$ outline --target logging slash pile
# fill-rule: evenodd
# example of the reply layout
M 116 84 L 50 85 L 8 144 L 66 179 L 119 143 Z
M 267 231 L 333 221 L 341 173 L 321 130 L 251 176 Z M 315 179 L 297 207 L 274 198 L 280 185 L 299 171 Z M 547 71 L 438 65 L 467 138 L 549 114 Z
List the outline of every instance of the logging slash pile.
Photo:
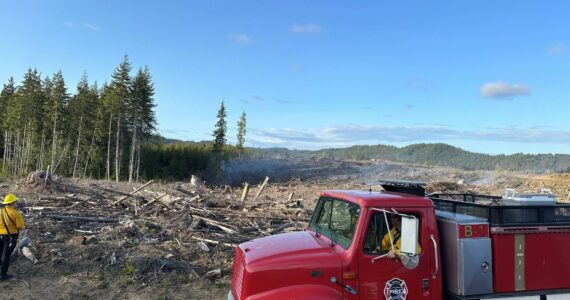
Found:
M 295 230 L 301 230 L 307 226 L 311 211 L 322 187 L 315 183 L 312 189 L 307 187 L 308 183 L 297 180 L 273 185 L 268 178 L 258 184 L 250 185 L 246 183 L 240 187 L 221 186 L 209 187 L 194 176 L 191 181 L 165 184 L 151 181 L 145 183 L 132 184 L 90 180 L 75 180 L 64 178 L 50 178 L 40 174 L 32 174 L 20 183 L 0 185 L 3 193 L 14 192 L 19 198 L 18 207 L 24 214 L 29 242 L 27 249 L 34 257 L 34 262 L 21 257 L 16 259 L 12 266 L 15 277 L 25 281 L 25 285 L 33 285 L 34 278 L 47 277 L 74 277 L 89 278 L 95 289 L 118 285 L 148 286 L 167 282 L 171 285 L 183 285 L 198 280 L 226 285 L 230 282 L 233 251 L 236 245 L 250 239 Z M 90 290 L 88 296 L 94 296 Z

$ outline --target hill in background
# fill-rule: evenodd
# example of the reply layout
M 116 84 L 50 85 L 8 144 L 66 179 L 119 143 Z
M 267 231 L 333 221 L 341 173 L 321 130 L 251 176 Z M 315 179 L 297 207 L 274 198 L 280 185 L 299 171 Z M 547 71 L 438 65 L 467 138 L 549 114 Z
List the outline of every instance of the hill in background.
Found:
M 570 172 L 570 155 L 564 154 L 526 154 L 520 153 L 508 155 L 492 155 L 470 152 L 447 144 L 439 143 L 437 144 L 415 144 L 404 147 L 399 147 L 384 145 L 375 145 L 371 146 L 361 145 L 344 148 L 333 148 L 314 151 L 296 150 L 290 150 L 282 148 L 260 149 L 251 149 L 255 153 L 275 158 L 326 158 L 361 161 L 366 160 L 387 160 L 395 162 L 451 167 L 467 170 L 493 170 L 526 171 L 543 173 L 548 172 Z

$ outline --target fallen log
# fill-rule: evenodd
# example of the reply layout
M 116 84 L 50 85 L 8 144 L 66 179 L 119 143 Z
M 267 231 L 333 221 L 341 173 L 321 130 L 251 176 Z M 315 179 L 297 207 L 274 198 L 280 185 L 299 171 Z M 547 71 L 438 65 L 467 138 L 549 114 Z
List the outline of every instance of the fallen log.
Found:
M 164 194 L 150 201 L 142 206 L 143 208 L 159 200 L 168 194 L 166 193 L 164 193 Z
M 55 209 L 59 209 L 62 207 L 45 206 L 34 206 L 32 207 L 26 207 L 26 209 L 31 210 L 38 210 Z
M 208 271 L 204 276 L 211 279 L 215 278 L 220 277 L 222 273 L 221 274 L 221 269 L 216 269 L 214 270 Z
M 154 180 L 150 180 L 150 181 L 146 183 L 142 186 L 138 188 L 132 192 L 128 195 L 114 202 L 113 205 L 115 205 L 130 197 L 131 197 L 139 191 L 141 190 L 152 183 L 153 183 Z
M 295 226 L 295 224 L 293 223 L 286 223 L 271 229 L 266 232 L 269 234 L 274 234 L 279 232 L 289 227 Z
M 227 243 L 209 239 L 201 238 L 193 236 L 191 236 L 189 237 L 195 240 L 216 245 L 221 245 L 229 247 L 233 247 L 233 248 L 237 247 L 237 244 Z M 187 242 L 186 244 L 188 244 Z
M 237 234 L 237 231 L 234 230 L 229 228 L 227 224 L 224 224 L 220 222 L 203 217 L 195 215 L 192 215 L 193 218 L 197 218 L 202 220 L 203 221 L 207 224 L 218 228 L 225 232 L 232 234 Z
M 194 201 L 200 199 L 200 195 L 197 195 L 193 197 L 188 200 L 187 202 L 189 202 L 189 203 Z
M 195 193 L 193 193 L 182 188 L 178 186 L 177 188 L 176 186 L 176 190 L 187 195 L 191 196 L 195 196 Z
M 24 246 L 21 250 L 24 256 L 30 260 L 34 264 L 35 264 L 39 261 L 38 260 L 35 256 L 29 249 L 28 247 Z
M 95 186 L 96 188 L 97 189 L 111 193 L 112 193 L 124 196 L 131 196 L 129 195 L 131 194 L 120 191 L 118 191 L 111 189 L 105 188 L 97 186 Z
M 75 216 L 63 215 L 45 214 L 40 215 L 47 218 L 49 218 L 62 220 L 69 221 L 77 221 L 98 222 L 106 222 L 110 223 L 115 222 L 119 222 L 119 219 L 103 217 L 93 217 Z

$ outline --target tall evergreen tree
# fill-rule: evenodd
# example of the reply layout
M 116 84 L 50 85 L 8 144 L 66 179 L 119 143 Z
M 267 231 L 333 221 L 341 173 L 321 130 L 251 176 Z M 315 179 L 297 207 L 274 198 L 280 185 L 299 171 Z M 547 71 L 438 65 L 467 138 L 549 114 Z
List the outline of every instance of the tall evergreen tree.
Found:
M 217 156 L 221 156 L 225 143 L 226 145 L 226 140 L 227 124 L 226 119 L 227 115 L 224 103 L 224 101 L 222 101 L 219 109 L 217 113 L 217 121 L 215 125 L 215 129 L 213 133 L 214 139 L 214 143 L 213 148 L 214 152 Z
M 237 123 L 237 130 L 238 128 L 237 135 L 237 142 L 236 146 L 240 152 L 243 151 L 243 147 L 245 142 L 246 128 L 246 114 L 244 110 L 238 122 Z
M 105 100 L 109 112 L 115 119 L 114 121 L 116 125 L 115 144 L 115 179 L 118 183 L 121 175 L 122 155 L 123 152 L 121 146 L 123 141 L 126 137 L 126 124 L 125 124 L 127 104 L 129 100 L 131 85 L 131 78 L 130 73 L 132 67 L 127 55 L 125 55 L 123 60 L 117 68 L 113 71 L 112 78 L 110 85 L 110 92 Z
M 3 87 L 2 91 L 0 93 L 0 113 L 1 117 L 6 115 L 6 110 L 16 91 L 15 83 L 14 82 L 13 77 L 10 77 L 7 84 L 4 84 Z M 5 124 L 2 124 L 3 127 L 5 127 Z
M 48 123 L 52 126 L 51 139 L 52 144 L 51 155 L 51 163 L 50 163 L 52 170 L 55 170 L 58 163 L 57 157 L 58 155 L 59 136 L 63 137 L 63 123 L 65 110 L 69 101 L 70 95 L 68 94 L 66 85 L 61 71 L 60 71 L 53 75 L 51 82 L 51 86 L 47 103 L 47 111 Z M 47 80 L 46 85 L 47 87 Z
M 11 129 L 15 134 L 16 138 L 15 143 L 15 158 L 12 163 L 12 174 L 26 173 L 30 166 L 34 166 L 34 161 L 39 147 L 38 136 L 38 132 L 41 132 L 43 125 L 45 98 L 42 87 L 42 81 L 40 77 L 40 73 L 35 69 L 29 69 L 24 76 L 24 79 L 21 86 L 17 89 L 15 97 L 14 105 L 10 107 L 10 114 L 16 117 L 16 120 L 12 120 Z
M 98 153 L 104 151 L 104 150 L 97 141 L 102 141 L 102 132 L 101 132 L 103 120 L 101 111 L 103 107 L 100 100 L 100 95 L 97 82 L 94 82 L 90 88 L 88 100 L 86 106 L 85 118 L 84 122 L 86 130 L 85 141 L 89 141 L 89 146 L 84 151 L 86 157 L 84 163 L 83 178 L 87 175 L 90 163 L 94 172 L 99 165 L 102 156 Z
M 92 123 L 92 113 L 93 107 L 90 106 L 93 97 L 91 89 L 89 85 L 87 74 L 84 72 L 77 86 L 77 91 L 70 101 L 68 107 L 69 121 L 68 119 L 69 137 L 69 141 L 74 141 L 75 147 L 72 170 L 72 177 L 76 177 L 78 165 L 80 164 L 80 154 L 82 154 L 86 139 L 85 128 L 90 128 L 88 123 Z
M 143 69 L 140 69 L 133 79 L 128 112 L 131 134 L 131 144 L 129 164 L 129 175 L 128 179 L 130 183 L 134 177 L 138 178 L 140 159 L 140 145 L 142 140 L 146 140 L 155 129 L 156 124 L 156 120 L 154 112 L 154 89 L 150 73 L 147 66 Z
M 4 171 L 7 162 L 10 158 L 11 148 L 11 135 L 9 129 L 9 119 L 10 117 L 7 112 L 9 107 L 13 105 L 14 97 L 16 89 L 13 77 L 10 77 L 7 84 L 4 84 L 1 92 L 0 93 L 0 113 L 3 119 L 1 125 L 2 129 L 2 133 L 4 137 L 2 145 L 3 155 L 3 160 L 2 167 Z

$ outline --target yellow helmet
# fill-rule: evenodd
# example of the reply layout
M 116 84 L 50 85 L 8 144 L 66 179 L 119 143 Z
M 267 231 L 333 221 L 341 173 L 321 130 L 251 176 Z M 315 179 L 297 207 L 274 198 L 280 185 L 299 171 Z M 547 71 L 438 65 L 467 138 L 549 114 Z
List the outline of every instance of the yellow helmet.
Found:
M 16 202 L 17 200 L 16 196 L 13 194 L 7 194 L 4 199 L 3 204 L 10 204 Z

